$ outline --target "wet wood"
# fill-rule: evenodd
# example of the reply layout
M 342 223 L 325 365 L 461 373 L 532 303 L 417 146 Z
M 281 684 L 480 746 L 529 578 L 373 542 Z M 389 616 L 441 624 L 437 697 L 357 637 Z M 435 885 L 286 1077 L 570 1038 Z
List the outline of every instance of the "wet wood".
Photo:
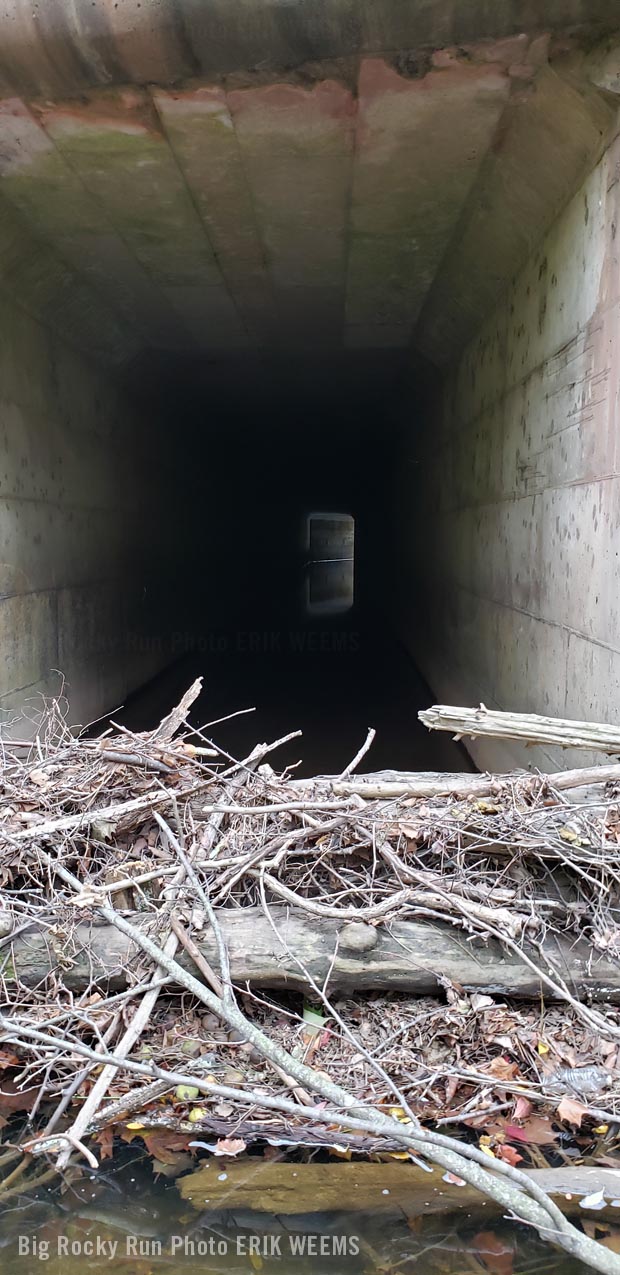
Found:
M 376 926 L 321 917 L 282 905 L 274 905 L 270 912 L 281 936 L 280 942 L 260 908 L 220 909 L 218 916 L 229 951 L 233 982 L 261 987 L 305 989 L 307 983 L 291 952 L 321 986 L 330 972 L 329 991 L 398 990 L 416 994 L 434 994 L 446 978 L 470 991 L 537 999 L 541 996 L 541 982 L 529 967 L 494 941 L 484 942 L 449 924 L 407 920 Z M 29 988 L 40 985 L 49 974 L 73 991 L 81 991 L 93 981 L 115 990 L 124 987 L 139 954 L 132 942 L 111 925 L 84 919 L 72 930 L 60 918 L 52 931 L 32 926 L 17 933 L 14 942 L 4 937 L 0 954 L 1 973 L 9 985 L 17 979 Z M 585 943 L 555 939 L 549 941 L 548 952 L 560 974 L 580 999 L 588 995 L 595 1000 L 620 1003 L 620 965 Z M 209 928 L 193 937 L 207 963 L 217 969 L 217 948 Z M 153 932 L 154 918 L 132 913 L 127 918 L 147 932 Z M 184 952 L 180 963 L 195 973 L 191 958 Z M 538 960 L 536 951 L 527 949 L 532 957 Z
M 475 1189 L 467 1185 L 459 1186 L 444 1180 L 443 1170 L 436 1168 L 428 1172 L 412 1164 L 387 1160 L 382 1162 L 282 1163 L 247 1157 L 236 1159 L 212 1157 L 191 1174 L 180 1178 L 176 1183 L 181 1196 L 197 1209 L 248 1210 L 279 1215 L 293 1215 L 328 1212 L 403 1213 L 408 1219 L 426 1214 L 461 1211 L 499 1214 L 502 1208 L 490 1200 L 483 1200 Z M 530 1170 L 528 1176 L 547 1192 L 566 1214 L 617 1218 L 619 1210 L 611 1207 L 611 1201 L 620 1197 L 620 1171 L 595 1167 Z M 579 1200 L 603 1189 L 609 1207 L 593 1214 L 581 1209 Z

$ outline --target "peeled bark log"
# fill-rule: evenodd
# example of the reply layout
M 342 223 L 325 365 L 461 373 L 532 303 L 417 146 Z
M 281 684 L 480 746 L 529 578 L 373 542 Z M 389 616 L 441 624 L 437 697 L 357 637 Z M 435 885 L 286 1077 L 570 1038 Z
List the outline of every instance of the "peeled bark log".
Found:
M 457 737 L 491 737 L 518 740 L 527 744 L 547 744 L 602 752 L 608 754 L 620 754 L 620 727 L 608 724 L 561 719 L 532 714 L 522 714 L 490 710 L 483 705 L 476 709 L 442 705 L 436 705 L 418 713 L 419 720 L 431 730 L 449 731 Z
M 407 777 L 394 771 L 393 776 L 367 775 L 351 780 L 333 782 L 333 792 L 345 796 L 357 795 L 367 799 L 428 798 L 450 797 L 456 799 L 501 795 L 509 784 L 532 780 L 537 780 L 559 791 L 581 790 L 579 801 L 584 799 L 584 788 L 600 799 L 601 793 L 596 791 L 601 785 L 620 782 L 620 763 L 548 773 L 515 771 L 504 774 L 455 774 L 436 772 L 421 773 Z
M 295 961 L 300 961 L 320 986 L 330 972 L 329 991 L 390 990 L 433 995 L 446 977 L 469 991 L 536 999 L 550 994 L 528 966 L 494 940 L 487 943 L 447 924 L 395 921 L 384 927 L 311 916 L 302 910 L 275 905 L 270 912 L 282 938 L 280 943 L 263 912 L 256 908 L 219 910 L 218 917 L 229 949 L 233 982 L 261 987 L 307 989 L 307 982 Z M 28 987 L 40 986 L 50 974 L 71 990 L 81 991 L 92 982 L 119 991 L 135 976 L 136 959 L 141 956 L 134 944 L 112 926 L 83 920 L 73 931 L 64 933 L 60 923 L 52 931 L 33 927 L 16 934 L 15 940 L 1 951 L 2 976 L 10 987 L 17 980 Z M 594 951 L 590 944 L 552 939 L 547 946 L 549 957 L 576 997 L 620 1004 L 620 964 Z M 217 969 L 217 951 L 213 934 L 208 930 L 194 938 L 207 962 Z M 156 938 L 153 919 L 134 913 L 132 922 Z M 184 953 L 179 962 L 195 974 L 195 966 Z M 535 949 L 525 948 L 532 959 L 537 960 Z

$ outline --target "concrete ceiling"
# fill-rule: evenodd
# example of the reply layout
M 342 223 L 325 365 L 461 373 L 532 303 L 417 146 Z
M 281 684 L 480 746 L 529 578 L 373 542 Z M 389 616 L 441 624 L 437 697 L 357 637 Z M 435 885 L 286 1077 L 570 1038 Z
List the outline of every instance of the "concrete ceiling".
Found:
M 374 353 L 412 350 L 439 366 L 449 360 L 477 326 L 594 161 L 616 116 L 613 76 L 599 68 L 613 47 L 604 30 L 620 22 L 616 4 L 557 0 L 555 4 L 425 2 L 245 0 L 173 4 L 171 0 L 4 0 L 0 27 L 0 283 L 73 343 L 106 364 L 144 366 L 145 352 L 194 352 L 198 358 L 256 357 L 285 351 Z

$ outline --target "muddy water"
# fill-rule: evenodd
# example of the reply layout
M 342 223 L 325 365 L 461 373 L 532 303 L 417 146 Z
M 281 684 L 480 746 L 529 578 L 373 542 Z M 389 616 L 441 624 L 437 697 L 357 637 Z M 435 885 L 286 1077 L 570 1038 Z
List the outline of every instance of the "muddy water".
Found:
M 402 1209 L 391 1211 L 381 1199 L 375 1211 L 290 1214 L 276 1217 L 260 1211 L 260 1170 L 256 1173 L 257 1210 L 228 1208 L 225 1212 L 201 1211 L 182 1201 L 173 1183 L 153 1180 L 148 1166 L 136 1160 L 103 1176 L 85 1177 L 61 1194 L 51 1190 L 34 1201 L 15 1199 L 0 1212 L 0 1273 L 27 1275 L 82 1275 L 86 1270 L 94 1275 L 155 1275 L 159 1271 L 183 1275 L 211 1272 L 226 1275 L 288 1275 L 288 1271 L 306 1275 L 387 1275 L 412 1271 L 425 1275 L 469 1275 L 476 1272 L 500 1275 L 552 1271 L 560 1275 L 575 1275 L 585 1269 L 540 1244 L 528 1231 L 486 1216 L 483 1205 L 474 1217 L 464 1211 L 455 1218 L 444 1214 L 408 1216 Z M 296 1165 L 289 1165 L 292 1179 Z

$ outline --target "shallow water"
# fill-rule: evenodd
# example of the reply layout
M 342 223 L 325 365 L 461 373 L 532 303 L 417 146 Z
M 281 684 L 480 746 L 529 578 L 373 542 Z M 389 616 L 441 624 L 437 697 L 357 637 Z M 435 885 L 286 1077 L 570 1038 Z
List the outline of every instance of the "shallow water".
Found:
M 135 731 L 152 729 L 179 699 L 196 677 L 204 676 L 204 690 L 191 712 L 191 723 L 197 726 L 251 707 L 256 711 L 231 718 L 208 733 L 234 757 L 247 756 L 258 740 L 273 740 L 299 729 L 303 735 L 274 754 L 273 765 L 279 768 L 301 762 L 297 774 L 339 773 L 359 750 L 371 725 L 378 733 L 360 771 L 385 769 L 458 771 L 472 769 L 466 753 L 445 734 L 427 731 L 416 718 L 419 710 L 432 704 L 432 695 L 402 646 L 377 622 L 356 611 L 343 617 L 295 617 L 198 635 L 192 649 L 113 713 L 114 720 Z
M 181 1199 L 173 1183 L 153 1181 L 148 1165 L 135 1160 L 119 1170 L 80 1180 L 62 1194 L 51 1190 L 40 1194 L 37 1200 L 15 1199 L 0 1212 L 0 1273 L 77 1275 L 81 1272 L 146 1275 L 179 1271 L 191 1275 L 207 1272 L 235 1275 L 255 1271 L 280 1275 L 290 1271 L 302 1273 L 390 1275 L 411 1270 L 426 1275 L 485 1275 L 516 1275 L 545 1271 L 574 1275 L 586 1269 L 541 1244 L 525 1229 L 485 1216 L 484 1205 L 477 1214 L 407 1216 L 403 1209 L 359 1212 L 304 1213 L 279 1217 L 245 1208 L 198 1212 Z M 256 1173 L 257 1204 L 260 1200 L 260 1169 Z

